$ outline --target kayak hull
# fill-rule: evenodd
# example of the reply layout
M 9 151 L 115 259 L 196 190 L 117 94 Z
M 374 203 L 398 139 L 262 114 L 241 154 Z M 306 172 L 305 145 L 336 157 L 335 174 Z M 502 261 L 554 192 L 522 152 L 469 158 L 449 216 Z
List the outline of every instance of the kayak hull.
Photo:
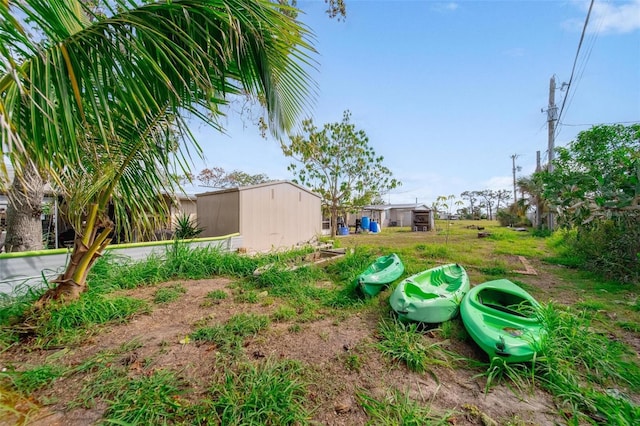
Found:
M 358 285 L 363 294 L 370 297 L 374 296 L 381 292 L 383 288 L 400 277 L 404 272 L 404 265 L 399 257 L 394 253 L 388 255 L 379 257 L 360 274 L 357 278 Z
M 488 354 L 490 359 L 500 357 L 509 363 L 529 361 L 533 359 L 540 347 L 541 342 L 545 333 L 539 314 L 540 305 L 529 293 L 507 279 L 500 279 L 481 284 L 472 288 L 462 301 L 460 310 L 464 326 L 472 338 L 484 352 Z
M 401 320 L 415 321 L 429 323 L 440 323 L 454 318 L 459 313 L 459 305 L 465 294 L 469 291 L 470 285 L 468 276 L 464 268 L 457 264 L 448 264 L 425 270 L 404 280 L 396 287 L 389 300 L 391 306 Z

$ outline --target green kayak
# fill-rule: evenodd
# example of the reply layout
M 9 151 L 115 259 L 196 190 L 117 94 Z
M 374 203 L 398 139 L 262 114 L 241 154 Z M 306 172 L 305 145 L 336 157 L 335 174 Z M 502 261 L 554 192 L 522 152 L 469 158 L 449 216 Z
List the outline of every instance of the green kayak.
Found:
M 540 305 L 531 295 L 517 285 L 506 279 L 499 279 L 481 284 L 472 288 L 463 300 L 461 306 L 461 314 L 464 326 L 475 342 L 489 355 L 490 359 L 496 356 L 503 357 L 506 362 L 522 362 L 531 360 L 534 356 L 545 332 L 538 315 Z
M 449 320 L 457 315 L 460 303 L 470 287 L 469 278 L 464 268 L 457 264 L 447 264 L 423 271 L 404 280 L 396 287 L 389 300 L 391 306 L 401 320 L 407 320 L 430 323 L 439 323 Z
M 383 287 L 394 281 L 400 277 L 404 271 L 404 265 L 398 256 L 394 253 L 386 256 L 382 256 L 378 258 L 361 273 L 357 278 L 358 285 L 365 296 L 374 296 L 381 292 Z

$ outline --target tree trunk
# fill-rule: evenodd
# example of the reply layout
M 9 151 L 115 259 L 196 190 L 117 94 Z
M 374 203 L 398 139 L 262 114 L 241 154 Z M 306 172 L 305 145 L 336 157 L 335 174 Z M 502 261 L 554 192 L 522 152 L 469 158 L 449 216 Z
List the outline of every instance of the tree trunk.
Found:
M 44 182 L 33 164 L 29 162 L 20 172 L 17 170 L 11 187 L 8 192 L 9 202 L 7 210 L 7 232 L 5 242 L 5 252 L 19 252 L 33 250 L 39 250 L 43 248 L 42 222 L 41 223 L 42 204 L 44 193 Z
M 331 238 L 335 238 L 337 234 L 337 213 L 338 209 L 336 204 L 335 206 L 335 204 L 331 206 Z
M 109 237 L 115 227 L 105 213 L 100 214 L 98 204 L 93 204 L 87 217 L 85 228 L 81 232 L 77 232 L 70 258 L 65 271 L 53 281 L 57 286 L 50 289 L 42 295 L 35 306 L 41 309 L 53 300 L 66 301 L 77 300 L 87 288 L 86 278 L 95 261 L 100 257 L 111 240 Z

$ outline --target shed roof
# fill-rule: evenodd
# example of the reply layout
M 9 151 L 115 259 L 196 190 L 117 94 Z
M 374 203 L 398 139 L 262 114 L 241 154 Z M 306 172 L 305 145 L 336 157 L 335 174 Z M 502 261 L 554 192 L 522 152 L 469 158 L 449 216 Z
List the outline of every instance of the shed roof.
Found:
M 241 187 L 227 188 L 219 190 L 196 194 L 196 197 L 204 196 L 208 195 L 234 192 L 249 191 L 254 189 L 272 186 L 276 186 L 286 184 L 295 187 L 308 193 L 319 198 L 321 196 L 307 188 L 290 181 L 286 180 L 280 180 L 278 181 L 274 181 L 253 185 Z
M 431 208 L 424 204 L 418 204 L 412 203 L 414 204 L 394 204 L 376 205 L 372 205 L 364 206 L 361 210 L 382 211 L 394 210 L 399 209 L 422 210 L 431 211 Z

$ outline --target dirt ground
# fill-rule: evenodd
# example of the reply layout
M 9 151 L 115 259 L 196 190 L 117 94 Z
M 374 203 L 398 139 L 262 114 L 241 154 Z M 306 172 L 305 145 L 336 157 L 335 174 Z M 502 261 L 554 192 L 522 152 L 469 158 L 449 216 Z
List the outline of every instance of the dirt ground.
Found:
M 303 323 L 297 332 L 290 331 L 291 323 L 272 323 L 268 329 L 248 341 L 245 347 L 246 358 L 258 362 L 267 359 L 292 359 L 300 361 L 316 373 L 317 379 L 309 388 L 309 399 L 313 410 L 313 420 L 322 425 L 365 425 L 367 416 L 356 400 L 356 393 L 362 390 L 379 399 L 387 397 L 394 388 L 432 406 L 435 413 L 456 412 L 453 424 L 462 425 L 496 424 L 553 425 L 562 422 L 550 396 L 540 391 L 517 395 L 505 386 L 497 386 L 484 394 L 484 378 L 474 378 L 480 371 L 434 367 L 431 373 L 418 374 L 408 371 L 405 367 L 384 359 L 374 347 L 376 326 L 379 320 L 377 314 L 352 314 L 340 320 L 329 316 L 314 322 Z M 231 293 L 232 282 L 225 278 L 180 282 L 188 291 L 178 301 L 155 306 L 151 313 L 138 316 L 128 323 L 109 327 L 89 339 L 81 346 L 73 349 L 60 359 L 68 366 L 78 365 L 100 351 L 119 348 L 124 343 L 135 341 L 142 345 L 122 358 L 128 360 L 132 374 L 142 374 L 139 360 L 153 360 L 151 365 L 145 364 L 145 368 L 176 370 L 191 383 L 190 392 L 194 398 L 203 393 L 216 366 L 216 348 L 209 344 L 181 343 L 188 334 L 194 331 L 196 324 L 224 322 L 233 315 L 242 312 L 268 315 L 277 309 L 278 304 L 237 304 L 230 298 L 219 304 L 203 304 L 206 294 L 217 289 Z M 78 393 L 82 385 L 82 377 L 75 376 L 55 381 L 50 389 L 33 395 L 32 400 L 49 402 L 31 415 L 28 425 L 75 426 L 95 424 L 100 418 L 106 407 L 98 405 L 90 409 L 66 409 L 64 401 Z M 18 347 L 3 354 L 4 362 L 20 362 L 26 365 L 39 365 L 56 353 L 57 349 L 26 352 Z M 466 356 L 483 359 L 483 354 L 471 344 L 458 343 L 459 347 L 453 349 Z M 125 291 L 126 295 L 151 301 L 157 287 Z M 363 363 L 357 372 L 347 368 L 345 358 L 350 354 L 358 354 Z M 388 293 L 379 295 L 380 303 L 387 303 Z M 528 276 L 528 280 L 544 281 L 546 277 Z M 15 419 L 7 419 L 0 424 L 14 424 Z

